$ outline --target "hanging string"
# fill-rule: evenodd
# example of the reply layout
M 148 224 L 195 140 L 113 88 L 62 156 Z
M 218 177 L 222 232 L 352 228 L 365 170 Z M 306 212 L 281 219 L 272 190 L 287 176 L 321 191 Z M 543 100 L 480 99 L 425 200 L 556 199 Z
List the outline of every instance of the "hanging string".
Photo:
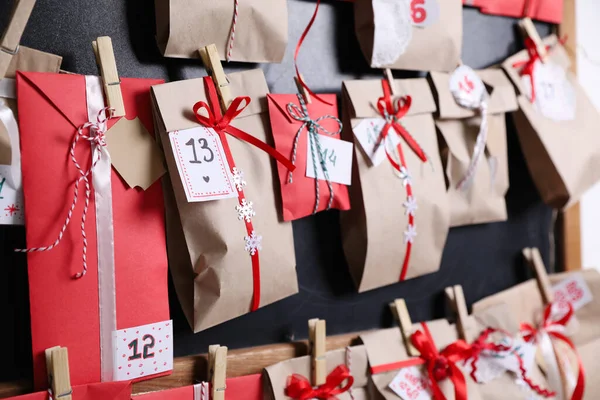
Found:
M 230 33 L 228 43 L 228 48 L 226 56 L 226 61 L 228 62 L 231 60 L 235 35 L 236 27 L 238 19 L 239 13 L 239 0 L 234 0 L 234 12 L 231 30 Z

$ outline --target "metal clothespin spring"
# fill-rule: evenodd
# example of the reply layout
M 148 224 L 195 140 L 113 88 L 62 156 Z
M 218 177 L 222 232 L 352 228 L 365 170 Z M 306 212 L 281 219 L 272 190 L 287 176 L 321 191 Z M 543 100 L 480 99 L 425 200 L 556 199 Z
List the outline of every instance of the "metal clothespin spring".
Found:
M 0 50 L 3 52 L 13 56 L 17 54 L 20 48 L 20 47 L 18 44 L 14 50 L 12 50 L 4 46 L 1 46 L 0 44 Z

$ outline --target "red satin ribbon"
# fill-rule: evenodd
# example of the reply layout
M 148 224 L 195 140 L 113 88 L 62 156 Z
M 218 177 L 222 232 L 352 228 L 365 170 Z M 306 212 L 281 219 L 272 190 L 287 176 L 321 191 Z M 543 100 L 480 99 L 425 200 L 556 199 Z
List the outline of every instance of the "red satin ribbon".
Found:
M 208 76 L 204 78 L 204 83 L 210 105 L 202 101 L 197 102 L 193 107 L 194 114 L 199 123 L 216 131 L 222 143 L 229 166 L 232 169 L 236 166 L 227 140 L 227 133 L 237 138 L 255 146 L 267 153 L 291 171 L 296 168 L 286 157 L 270 146 L 251 135 L 230 125 L 231 121 L 242 112 L 250 103 L 250 97 L 236 97 L 226 111 L 223 117 L 221 113 L 217 92 L 213 80 Z M 257 248 L 255 254 L 251 256 L 252 260 L 253 290 L 253 296 L 251 304 L 251 311 L 256 311 L 260 305 L 260 291 L 261 293 L 260 276 L 259 251 Z M 251 235 L 254 230 L 252 222 L 248 222 L 244 220 L 246 226 L 247 234 Z M 240 190 L 238 199 L 241 204 L 245 197 L 243 190 Z M 207 116 L 198 114 L 202 111 L 206 112 Z
M 542 325 L 538 330 L 530 324 L 526 323 L 521 324 L 521 331 L 525 340 L 529 342 L 535 342 L 539 329 L 544 329 L 548 335 L 552 338 L 563 342 L 569 346 L 577 357 L 579 371 L 576 386 L 571 397 L 571 400 L 581 400 L 583 397 L 585 386 L 585 374 L 583 365 L 581 359 L 573 342 L 565 335 L 552 329 L 553 327 L 564 328 L 568 323 L 574 314 L 574 310 L 571 304 L 567 303 L 569 308 L 567 313 L 559 319 L 555 320 L 552 314 L 553 303 L 547 305 L 544 311 Z
M 285 395 L 296 400 L 302 400 L 317 399 L 321 400 L 336 399 L 336 396 L 349 390 L 354 383 L 354 379 L 349 370 L 345 365 L 338 365 L 328 376 L 325 383 L 317 388 L 313 388 L 309 380 L 303 376 L 298 374 L 294 374 L 289 377 L 285 391 Z M 339 386 L 346 380 L 346 384 L 342 387 Z
M 423 331 L 417 331 L 411 337 L 411 342 L 420 353 L 419 357 L 400 362 L 371 367 L 371 373 L 375 374 L 392 371 L 403 368 L 419 365 L 425 365 L 427 369 L 430 381 L 432 383 L 433 395 L 434 400 L 447 400 L 440 388 L 437 382 L 449 378 L 454 385 L 455 391 L 455 400 L 468 400 L 466 382 L 463 374 L 456 364 L 459 361 L 467 359 L 470 353 L 470 346 L 461 339 L 449 345 L 441 352 L 438 351 L 426 323 L 421 323 Z

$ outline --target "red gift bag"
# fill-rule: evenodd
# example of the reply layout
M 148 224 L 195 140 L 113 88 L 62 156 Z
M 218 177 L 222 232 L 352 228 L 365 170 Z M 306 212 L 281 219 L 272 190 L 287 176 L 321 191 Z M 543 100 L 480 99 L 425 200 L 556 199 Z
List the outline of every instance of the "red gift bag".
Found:
M 463 0 L 463 5 L 478 7 L 482 13 L 496 15 L 518 18 L 528 17 L 533 19 L 556 24 L 561 23 L 563 15 L 563 0 Z
M 167 283 L 167 261 L 164 225 L 164 206 L 160 182 L 156 182 L 146 190 L 130 188 L 109 164 L 103 175 L 97 167 L 106 161 L 103 151 L 103 135 L 97 134 L 90 141 L 79 135 L 78 130 L 86 123 L 101 124 L 90 115 L 92 98 L 103 104 L 101 84 L 91 84 L 99 78 L 76 75 L 18 72 L 17 83 L 24 196 L 26 207 L 25 219 L 27 246 L 49 246 L 43 251 L 34 251 L 27 254 L 29 282 L 35 387 L 41 389 L 47 385 L 44 350 L 57 345 L 68 347 L 71 366 L 71 384 L 76 385 L 115 380 L 144 379 L 152 376 L 168 374 L 172 366 L 172 347 L 166 348 L 171 335 L 164 335 L 170 328 Z M 151 86 L 163 82 L 158 80 L 122 78 L 120 85 L 129 121 L 138 117 L 149 133 L 153 131 L 149 91 Z M 84 181 L 78 167 L 85 171 L 91 169 L 88 179 L 91 191 L 87 200 Z M 80 138 L 73 152 L 74 161 L 70 155 L 75 136 Z M 87 217 L 82 224 L 84 205 L 88 200 Z M 159 358 L 162 362 L 150 370 L 150 364 Z M 79 190 L 74 197 L 74 185 L 79 180 Z M 71 224 L 64 224 L 67 214 L 71 215 Z M 117 117 L 108 121 L 109 128 L 115 124 Z M 80 199 L 72 209 L 73 197 Z M 93 136 L 86 127 L 83 134 Z M 96 150 L 92 167 L 92 149 Z M 129 367 L 121 365 L 129 359 Z M 62 230 L 58 241 L 51 245 Z
M 263 394 L 261 378 L 261 374 L 250 375 L 234 378 L 230 378 L 226 380 L 226 389 L 225 396 L 227 400 L 263 400 Z M 155 392 L 137 396 L 133 399 L 148 400 L 193 400 L 197 399 L 204 400 L 203 397 L 208 400 L 209 398 L 207 391 L 208 384 L 205 384 L 204 390 L 202 387 L 203 384 L 202 384 Z
M 72 400 L 131 400 L 131 382 L 107 382 L 105 383 L 101 383 L 76 386 L 72 388 Z M 7 398 L 6 400 L 49 400 L 49 393 L 46 391 L 42 391 L 25 395 Z

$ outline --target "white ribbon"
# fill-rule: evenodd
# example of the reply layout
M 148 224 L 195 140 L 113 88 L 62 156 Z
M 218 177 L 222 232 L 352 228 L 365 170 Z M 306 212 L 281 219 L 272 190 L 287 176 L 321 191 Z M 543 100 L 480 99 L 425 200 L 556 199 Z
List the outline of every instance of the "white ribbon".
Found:
M 193 386 L 194 392 L 194 400 L 209 400 L 210 396 L 209 395 L 209 385 L 206 381 L 201 383 Z
M 92 158 L 98 160 L 92 171 L 92 179 L 95 196 L 96 226 L 98 262 L 98 281 L 99 303 L 101 371 L 101 381 L 113 381 L 114 363 L 114 355 L 112 339 L 113 333 L 117 329 L 116 322 L 116 295 L 113 222 L 111 176 L 112 171 L 110 156 L 105 146 L 92 146 L 93 152 Z M 102 85 L 99 77 L 93 76 L 85 76 L 88 120 L 94 121 L 99 112 L 105 107 L 104 102 Z
M 560 371 L 557 360 L 557 355 L 554 348 L 551 337 L 548 335 L 548 331 L 553 331 L 560 332 L 564 331 L 564 327 L 560 326 L 556 326 L 552 325 L 547 330 L 543 328 L 538 329 L 536 336 L 536 342 L 545 362 L 546 369 L 546 373 L 550 387 L 556 392 L 556 399 L 561 400 L 566 400 Z
M 10 172 L 6 176 L 8 185 L 16 191 L 21 190 L 21 167 L 20 144 L 20 139 L 18 125 L 13 112 L 1 99 L 0 101 L 0 123 L 2 123 L 6 129 L 9 137 L 11 148 L 11 163 Z M 7 78 L 0 80 L 0 97 L 15 99 L 16 97 L 15 80 Z

